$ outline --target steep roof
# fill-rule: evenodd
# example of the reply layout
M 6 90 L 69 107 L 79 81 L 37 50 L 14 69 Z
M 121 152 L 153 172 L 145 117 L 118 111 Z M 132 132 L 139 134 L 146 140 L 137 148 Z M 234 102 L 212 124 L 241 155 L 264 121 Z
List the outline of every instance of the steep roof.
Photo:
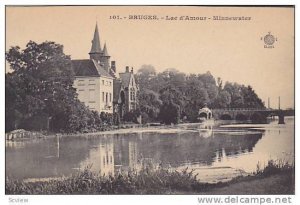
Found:
M 100 41 L 98 27 L 96 23 L 96 25 L 94 35 L 92 42 L 92 45 L 90 53 L 101 53 L 101 46 Z
M 132 73 L 130 72 L 127 72 L 123 73 L 119 73 L 120 78 L 122 82 L 122 84 L 125 88 L 128 87 L 129 87 L 130 80 L 131 76 Z
M 82 60 L 72 60 L 72 67 L 75 73 L 75 76 L 95 76 L 100 77 L 98 76 L 112 77 L 109 73 L 94 60 L 86 59 Z
M 100 76 L 111 77 L 113 77 L 107 72 L 109 71 L 107 71 L 94 60 L 91 61 L 93 61 L 96 68 Z
M 109 56 L 106 45 L 106 42 L 105 42 L 103 50 L 103 56 Z

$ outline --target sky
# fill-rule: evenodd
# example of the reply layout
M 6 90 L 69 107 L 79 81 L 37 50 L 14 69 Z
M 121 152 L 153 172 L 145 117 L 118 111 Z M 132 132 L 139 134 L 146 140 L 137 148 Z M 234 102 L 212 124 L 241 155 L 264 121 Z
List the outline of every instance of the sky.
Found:
M 271 108 L 278 108 L 278 97 L 281 96 L 281 108 L 287 108 L 294 107 L 294 9 L 285 7 L 230 7 L 188 6 L 162 6 L 158 7 L 144 6 L 49 6 L 42 7 L 6 7 L 6 50 L 13 46 L 24 48 L 30 40 L 40 43 L 44 41 L 52 41 L 64 45 L 64 52 L 74 59 L 88 59 L 96 23 L 99 27 L 101 46 L 106 42 L 111 59 L 116 61 L 117 72 L 123 72 L 127 65 L 131 67 L 136 71 L 144 64 L 151 64 L 160 72 L 169 68 L 174 68 L 185 73 L 203 73 L 210 71 L 215 78 L 220 77 L 223 81 L 236 82 L 240 84 L 251 85 L 261 99 L 267 103 L 269 97 Z M 212 20 L 214 16 L 240 16 L 251 17 L 251 20 L 238 21 Z M 277 40 L 273 43 L 274 48 L 264 48 L 265 44 L 261 39 L 270 32 Z M 159 20 L 135 20 L 129 19 L 130 15 L 156 15 Z M 208 19 L 191 21 L 178 19 L 182 16 L 190 16 L 205 17 Z M 167 20 L 166 16 L 171 17 L 177 17 L 177 20 Z M 113 19 L 113 16 L 119 16 L 119 19 Z

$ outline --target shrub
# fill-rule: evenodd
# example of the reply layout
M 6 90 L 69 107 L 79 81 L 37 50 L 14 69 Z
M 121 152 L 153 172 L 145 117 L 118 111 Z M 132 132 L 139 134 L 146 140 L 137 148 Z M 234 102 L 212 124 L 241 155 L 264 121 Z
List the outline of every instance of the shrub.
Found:
M 164 103 L 160 109 L 160 112 L 159 117 L 162 122 L 166 124 L 172 124 L 170 123 L 178 124 L 180 119 L 180 110 L 179 106 L 172 102 L 167 102 L 169 103 Z

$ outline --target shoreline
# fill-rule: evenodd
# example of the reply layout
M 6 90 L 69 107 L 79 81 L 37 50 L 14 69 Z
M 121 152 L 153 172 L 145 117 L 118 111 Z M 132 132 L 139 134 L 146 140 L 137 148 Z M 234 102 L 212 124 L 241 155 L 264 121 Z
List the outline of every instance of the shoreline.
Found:
M 87 170 L 82 171 L 70 177 L 63 177 L 56 179 L 52 179 L 41 181 L 35 181 L 13 180 L 6 177 L 5 189 L 5 193 L 11 195 L 33 194 L 37 195 L 54 194 L 96 194 L 98 195 L 105 194 L 187 194 L 208 195 L 233 194 L 237 195 L 242 194 L 295 194 L 295 167 L 290 165 L 280 166 L 273 164 L 271 166 L 251 175 L 234 177 L 232 180 L 226 182 L 208 183 L 199 182 L 191 172 L 184 171 L 180 172 L 173 172 L 161 169 L 153 171 L 147 168 L 139 172 L 134 172 L 122 173 L 116 176 L 103 176 L 97 175 Z
M 169 125 L 159 124 L 159 125 L 155 123 L 157 125 L 152 125 L 132 124 L 126 124 L 118 126 L 112 126 L 105 130 L 101 131 L 90 132 L 82 133 L 62 133 L 58 132 L 56 133 L 45 131 L 29 131 L 23 130 L 24 133 L 34 134 L 39 136 L 36 138 L 50 137 L 54 137 L 58 136 L 62 137 L 77 136 L 82 136 L 112 134 L 125 133 L 125 134 L 129 133 L 133 133 L 146 132 L 156 132 L 163 129 L 169 129 L 171 130 L 167 133 L 172 133 L 180 129 L 175 129 L 178 127 L 177 126 L 193 124 L 193 125 L 198 124 L 206 124 L 204 123 L 182 123 L 175 125 Z M 23 137 L 25 138 L 20 137 L 15 139 L 30 139 L 30 137 Z M 5 135 L 12 133 L 10 132 L 4 134 L 7 134 Z M 8 140 L 12 140 L 10 139 L 5 139 Z
M 45 131 L 29 131 L 21 129 L 20 130 L 28 135 L 34 135 L 30 137 L 17 137 L 13 139 L 9 139 L 9 137 L 6 137 L 6 140 L 13 141 L 16 139 L 30 139 L 34 138 L 55 137 L 72 137 L 72 136 L 76 137 L 83 136 L 83 137 L 96 135 L 115 134 L 123 134 L 136 133 L 151 132 L 172 133 L 180 131 L 184 131 L 180 127 L 191 125 L 213 125 L 222 120 L 214 120 L 213 122 L 209 121 L 199 122 L 185 122 L 174 125 L 168 125 L 156 123 L 140 124 L 125 124 L 117 126 L 115 125 L 106 128 L 102 131 L 93 131 L 82 133 L 63 133 L 57 132 L 57 133 Z M 220 126 L 220 128 L 246 128 L 256 130 L 263 130 L 267 128 L 270 124 L 269 123 L 265 124 L 242 123 L 242 124 L 236 123 L 238 124 L 225 124 Z M 195 131 L 197 130 L 188 129 L 184 132 L 189 132 Z M 4 134 L 7 135 L 6 136 L 13 132 L 19 130 L 15 130 Z

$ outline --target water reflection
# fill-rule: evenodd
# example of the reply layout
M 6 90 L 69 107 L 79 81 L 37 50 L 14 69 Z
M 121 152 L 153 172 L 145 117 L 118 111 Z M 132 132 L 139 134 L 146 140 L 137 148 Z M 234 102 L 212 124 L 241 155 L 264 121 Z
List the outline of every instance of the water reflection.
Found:
M 119 172 L 133 170 L 139 170 L 144 166 L 150 163 L 154 166 L 170 167 L 179 170 L 186 166 L 197 169 L 227 167 L 249 171 L 255 169 L 258 161 L 266 161 L 272 157 L 285 157 L 289 155 L 282 152 L 293 153 L 293 129 L 279 128 L 271 129 L 231 128 L 216 127 L 212 125 L 181 125 L 175 128 L 176 132 L 171 128 L 167 131 L 146 132 L 115 134 L 107 134 L 98 136 L 76 137 L 56 137 L 24 142 L 6 142 L 6 170 L 7 176 L 20 179 L 29 178 L 37 178 L 63 176 L 67 176 L 87 166 L 92 164 L 91 170 L 98 172 L 102 175 L 113 175 Z

